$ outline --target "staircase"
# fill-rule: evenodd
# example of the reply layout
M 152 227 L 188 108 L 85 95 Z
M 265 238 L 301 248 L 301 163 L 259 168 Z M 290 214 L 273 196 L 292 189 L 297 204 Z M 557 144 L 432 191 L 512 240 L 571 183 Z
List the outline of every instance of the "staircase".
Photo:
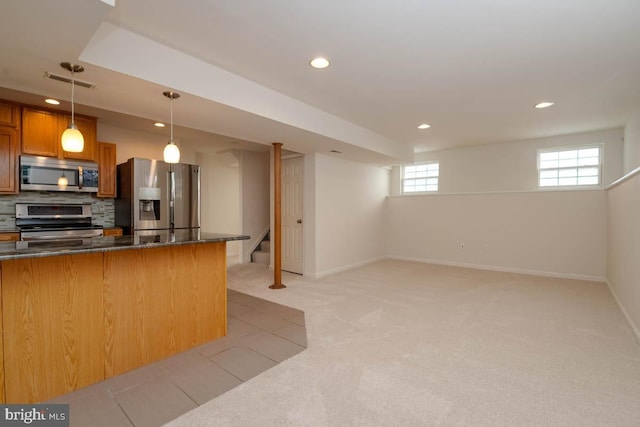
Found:
M 251 262 L 258 263 L 266 265 L 270 265 L 270 247 L 269 232 L 265 237 L 251 255 Z

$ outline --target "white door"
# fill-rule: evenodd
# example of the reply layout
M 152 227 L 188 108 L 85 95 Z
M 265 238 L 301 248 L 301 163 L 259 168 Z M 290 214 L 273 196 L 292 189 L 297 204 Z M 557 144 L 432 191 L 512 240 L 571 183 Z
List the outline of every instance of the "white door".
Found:
M 302 214 L 302 179 L 303 157 L 294 157 L 296 158 L 283 159 L 281 174 L 282 196 L 282 269 L 293 273 L 302 274 L 303 233 Z

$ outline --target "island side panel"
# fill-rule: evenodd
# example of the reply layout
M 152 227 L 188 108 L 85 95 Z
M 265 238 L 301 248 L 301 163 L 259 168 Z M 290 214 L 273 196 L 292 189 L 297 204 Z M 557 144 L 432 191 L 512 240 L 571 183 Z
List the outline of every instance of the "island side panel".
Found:
M 109 377 L 131 370 L 226 335 L 226 242 L 214 242 L 105 252 L 104 279 L 105 323 L 105 375 Z
M 4 365 L 4 344 L 4 337 L 2 315 L 2 276 L 1 272 L 2 267 L 2 263 L 0 263 L 0 403 L 6 403 L 5 390 Z
M 104 379 L 103 301 L 102 273 L 103 253 L 94 253 L 2 261 L 2 282 L 5 383 L 6 403 L 32 403 L 46 400 L 97 382 Z

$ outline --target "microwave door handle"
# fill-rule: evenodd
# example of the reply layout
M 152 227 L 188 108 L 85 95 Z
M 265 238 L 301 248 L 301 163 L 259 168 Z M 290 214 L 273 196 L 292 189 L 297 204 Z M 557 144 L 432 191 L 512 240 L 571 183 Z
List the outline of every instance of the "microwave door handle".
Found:
M 83 188 L 83 169 L 80 165 L 78 168 L 78 188 L 81 189 Z

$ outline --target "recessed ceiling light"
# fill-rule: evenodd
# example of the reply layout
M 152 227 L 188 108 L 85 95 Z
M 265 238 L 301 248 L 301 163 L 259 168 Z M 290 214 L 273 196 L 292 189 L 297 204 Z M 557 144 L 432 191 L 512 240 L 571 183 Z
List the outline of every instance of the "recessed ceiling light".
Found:
M 60 102 L 58 100 L 50 98 L 46 99 L 45 98 L 45 103 L 47 103 L 53 105 L 60 105 Z
M 161 122 L 156 122 L 155 121 L 154 126 L 161 128 L 165 127 L 165 124 Z
M 418 126 L 418 129 L 427 129 L 431 127 L 429 124 L 423 123 Z
M 546 101 L 548 102 L 541 102 L 535 105 L 534 107 L 538 109 L 548 108 L 549 107 L 554 105 L 554 102 L 550 102 Z
M 315 68 L 319 69 L 323 69 L 328 67 L 330 64 L 329 60 L 323 57 L 317 57 L 310 61 L 310 65 Z

